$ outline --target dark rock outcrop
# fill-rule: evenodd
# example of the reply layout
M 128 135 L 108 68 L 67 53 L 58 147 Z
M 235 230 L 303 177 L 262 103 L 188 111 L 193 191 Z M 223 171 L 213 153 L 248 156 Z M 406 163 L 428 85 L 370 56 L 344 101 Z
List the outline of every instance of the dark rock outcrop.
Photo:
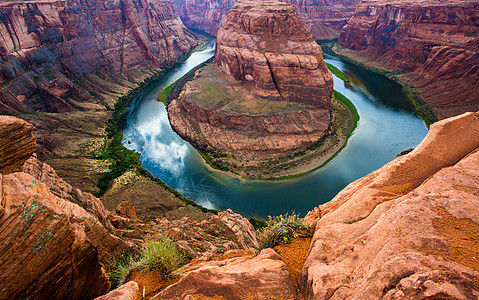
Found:
M 0 80 L 4 89 L 16 98 L 16 103 L 2 103 L 5 110 L 21 106 L 23 110 L 61 112 L 76 108 L 83 107 L 76 101 L 99 101 L 93 98 L 98 96 L 100 104 L 107 93 L 115 93 L 114 85 L 131 87 L 133 82 L 143 79 L 150 71 L 170 64 L 189 51 L 194 43 L 192 35 L 184 26 L 170 1 L 146 0 L 96 1 L 98 0 L 76 1 L 44 0 L 46 1 L 9 1 L 0 3 L 1 20 L 0 25 Z M 95 75 L 84 77 L 91 72 Z
M 389 163 L 382 168 L 352 183 L 337 195 L 332 201 L 321 206 L 306 217 L 310 223 L 317 223 L 309 254 L 301 273 L 300 282 L 307 298 L 351 299 L 409 299 L 440 298 L 473 299 L 479 296 L 477 281 L 479 274 L 479 248 L 477 242 L 479 235 L 479 172 L 479 113 L 469 113 L 435 123 L 423 142 L 412 152 Z
M 403 84 L 414 86 L 425 101 L 433 107 L 440 119 L 457 115 L 467 111 L 477 111 L 479 107 L 479 95 L 476 88 L 479 83 L 479 46 L 479 4 L 473 0 L 450 1 L 445 2 L 436 0 L 408 1 L 362 0 L 355 13 L 341 33 L 338 44 L 355 51 L 350 55 L 346 52 L 339 52 L 372 67 L 379 67 L 398 72 L 407 72 L 407 74 L 397 76 Z
M 319 39 L 330 38 L 335 38 L 339 36 L 339 32 L 353 14 L 356 6 L 359 0 L 343 0 L 339 1 L 325 0 L 314 0 L 310 1 L 300 0 L 285 0 L 283 1 L 294 5 L 299 15 L 306 24 L 314 37 Z M 183 21 L 187 26 L 201 29 L 211 34 L 215 35 L 221 26 L 221 22 L 236 1 L 232 0 L 210 0 L 206 1 L 190 0 L 173 0 Z

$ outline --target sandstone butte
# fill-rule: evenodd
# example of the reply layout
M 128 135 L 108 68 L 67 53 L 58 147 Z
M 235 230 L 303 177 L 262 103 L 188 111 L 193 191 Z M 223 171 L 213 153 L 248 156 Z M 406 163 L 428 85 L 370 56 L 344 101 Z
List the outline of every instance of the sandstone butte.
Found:
M 171 124 L 175 131 L 182 137 L 199 145 L 207 144 L 212 147 L 233 155 L 240 160 L 250 159 L 257 160 L 285 156 L 306 148 L 318 142 L 328 128 L 330 121 L 330 104 L 332 93 L 332 76 L 323 61 L 321 48 L 316 44 L 306 26 L 296 13 L 292 5 L 276 1 L 243 1 L 235 4 L 230 11 L 226 20 L 218 32 L 215 59 L 217 67 L 211 65 L 197 72 L 197 78 L 188 84 L 180 96 L 169 104 L 168 111 Z M 223 75 L 219 68 L 230 77 Z
M 294 5 L 299 15 L 306 24 L 313 35 L 314 39 L 324 39 L 337 38 L 342 28 L 352 16 L 359 1 L 360 0 L 313 0 L 309 1 L 301 0 L 283 0 Z M 228 12 L 234 4 L 235 0 L 210 0 L 206 1 L 192 0 L 173 0 L 184 23 L 189 27 L 197 28 L 205 31 L 211 34 L 215 35 L 221 26 L 221 22 L 226 16 Z
M 479 107 L 479 95 L 477 88 L 479 81 L 479 2 L 472 0 L 461 0 L 449 1 L 427 0 L 416 1 L 410 0 L 363 0 L 359 4 L 354 15 L 341 32 L 338 44 L 349 49 L 335 49 L 339 53 L 370 67 L 404 73 L 395 75 L 403 85 L 411 87 L 431 106 L 439 119 L 450 117 L 469 111 L 477 111 Z

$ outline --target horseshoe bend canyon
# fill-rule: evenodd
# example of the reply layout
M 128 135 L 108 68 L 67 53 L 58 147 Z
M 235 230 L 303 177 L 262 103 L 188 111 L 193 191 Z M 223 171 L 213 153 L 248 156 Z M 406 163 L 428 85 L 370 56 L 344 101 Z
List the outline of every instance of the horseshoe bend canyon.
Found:
M 181 0 L 8 0 L 0 4 L 0 299 L 465 299 L 479 299 L 479 3 L 474 0 L 287 0 L 283 1 Z M 285 209 L 307 202 L 305 217 Z M 244 206 L 255 206 L 262 214 L 251 214 Z M 266 218 L 270 211 L 281 212 Z M 206 192 L 211 201 L 203 201 Z

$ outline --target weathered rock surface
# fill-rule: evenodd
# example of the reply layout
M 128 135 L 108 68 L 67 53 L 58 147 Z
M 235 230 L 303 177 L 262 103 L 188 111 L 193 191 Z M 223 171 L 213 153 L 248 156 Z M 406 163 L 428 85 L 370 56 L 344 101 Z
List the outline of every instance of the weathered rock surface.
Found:
M 45 0 L 43 1 L 5 1 L 0 4 L 0 13 L 4 16 L 0 25 L 0 81 L 8 92 L 16 98 L 16 103 L 4 103 L 5 108 L 13 109 L 18 106 L 35 111 L 61 112 L 80 106 L 76 101 L 99 101 L 87 93 L 95 94 L 99 86 L 104 90 L 97 93 L 101 101 L 117 85 L 130 87 L 132 83 L 147 76 L 151 70 L 166 66 L 190 50 L 194 43 L 192 34 L 186 29 L 177 14 L 173 5 L 169 1 L 147 0 L 134 1 L 130 0 L 112 1 L 77 1 Z
M 35 299 L 89 299 L 108 291 L 109 285 L 103 265 L 107 260 L 119 255 L 123 251 L 130 248 L 125 242 L 109 233 L 113 228 L 109 220 L 109 214 L 98 199 L 92 195 L 73 188 L 59 177 L 51 167 L 40 162 L 33 156 L 24 163 L 25 158 L 19 155 L 17 163 L 23 164 L 18 172 L 0 176 L 0 279 L 3 283 L 0 289 L 0 299 L 23 299 L 29 297 Z M 12 127 L 4 126 L 0 128 L 0 136 L 5 136 L 5 129 L 9 136 L 4 141 L 23 146 L 24 141 L 31 139 L 32 126 L 24 121 L 11 117 L 4 118 L 20 126 Z M 0 160 L 4 165 L 4 159 L 12 159 L 10 155 L 0 156 Z
M 412 152 L 395 160 L 376 171 L 351 184 L 337 195 L 332 201 L 319 207 L 308 216 L 309 221 L 318 220 L 309 254 L 301 272 L 300 283 L 307 298 L 352 299 L 402 299 L 435 298 L 474 299 L 479 296 L 477 281 L 479 274 L 479 248 L 477 242 L 479 238 L 479 172 L 479 113 L 469 113 L 435 123 L 423 142 Z
M 283 0 L 294 5 L 299 15 L 306 24 L 315 38 L 335 38 L 339 36 L 339 32 L 353 14 L 356 6 L 359 0 L 343 0 L 339 1 L 323 0 L 314 0 L 310 1 L 300 0 Z M 173 0 L 178 9 L 180 16 L 185 24 L 190 27 L 198 28 L 215 35 L 220 27 L 222 21 L 235 2 L 234 0 L 210 0 L 206 1 L 190 0 Z
M 108 293 L 108 294 L 95 298 L 95 300 L 135 300 L 140 299 L 140 291 L 139 287 L 137 283 L 133 281 L 130 281 L 126 283 Z
M 37 149 L 36 141 L 32 133 L 33 129 L 32 125 L 24 121 L 14 117 L 6 116 L 0 116 L 0 173 L 5 174 L 9 173 L 19 168 Z
M 252 298 L 256 299 L 289 298 L 293 298 L 296 293 L 286 266 L 279 255 L 271 249 L 266 249 L 256 256 L 252 253 L 246 255 L 229 258 L 230 252 L 223 254 L 224 260 L 219 260 L 207 261 L 199 264 L 194 262 L 181 268 L 178 272 L 183 275 L 179 282 L 168 287 L 151 299 L 168 299 L 174 297 L 178 297 L 182 299 L 200 295 L 210 297 L 223 297 L 226 299 L 241 299 Z
M 215 63 L 227 74 L 237 80 L 245 80 L 254 82 L 256 87 L 255 92 L 258 96 L 271 100 L 282 100 L 307 104 L 329 110 L 329 105 L 332 93 L 332 76 L 323 60 L 321 48 L 316 44 L 305 24 L 299 17 L 292 5 L 275 1 L 243 1 L 235 4 L 228 14 L 227 18 L 218 32 L 215 59 Z
M 92 298 L 108 290 L 109 284 L 100 259 L 112 255 L 121 248 L 122 242 L 108 233 L 102 224 L 94 217 L 78 205 L 57 197 L 51 193 L 47 186 L 27 173 L 12 173 L 0 177 L 2 189 L 0 217 L 1 237 L 0 247 L 1 251 L 0 277 L 2 281 L 1 299 L 15 299 L 31 297 L 37 299 L 65 298 L 74 299 Z
M 332 76 L 323 61 L 320 47 L 316 44 L 307 28 L 296 13 L 292 5 L 275 1 L 256 2 L 250 1 L 235 3 L 217 36 L 215 62 L 229 77 L 224 75 L 217 67 L 209 65 L 198 71 L 193 81 L 187 85 L 180 97 L 169 104 L 169 118 L 173 127 L 182 137 L 199 145 L 205 145 L 233 156 L 240 161 L 268 159 L 292 154 L 318 142 L 327 130 L 330 122 L 329 110 L 332 93 Z
M 130 226 L 148 235 L 153 236 L 163 234 L 177 241 L 178 246 L 184 250 L 190 257 L 195 258 L 199 261 L 204 261 L 209 259 L 213 256 L 234 249 L 239 249 L 257 251 L 259 247 L 254 227 L 250 224 L 248 220 L 228 209 L 201 221 L 196 221 L 188 217 L 170 221 L 165 218 L 157 220 L 148 224 L 140 224 Z
M 136 221 L 137 217 L 135 209 L 131 204 L 131 203 L 127 201 L 122 201 L 118 206 L 116 210 L 118 214 Z
M 358 60 L 355 56 L 364 58 L 361 62 L 374 67 L 379 67 L 394 71 L 411 73 L 397 76 L 404 84 L 415 86 L 423 99 L 433 107 L 440 119 L 457 115 L 467 111 L 477 111 L 479 107 L 479 96 L 476 90 L 479 80 L 478 70 L 479 66 L 478 38 L 479 34 L 479 4 L 472 0 L 445 1 L 431 0 L 414 1 L 400 0 L 391 1 L 381 0 L 362 0 L 355 13 L 341 33 L 338 44 L 356 51 L 351 58 Z

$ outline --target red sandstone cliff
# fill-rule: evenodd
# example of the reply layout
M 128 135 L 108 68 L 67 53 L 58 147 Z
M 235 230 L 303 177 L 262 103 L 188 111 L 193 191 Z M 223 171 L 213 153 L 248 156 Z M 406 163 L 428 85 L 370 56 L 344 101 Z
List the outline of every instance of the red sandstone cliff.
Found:
M 229 12 L 227 18 L 218 33 L 215 57 L 215 63 L 227 74 L 237 80 L 245 80 L 254 82 L 256 87 L 255 91 L 259 96 L 272 100 L 282 100 L 307 104 L 317 107 L 328 109 L 332 93 L 332 76 L 323 61 L 321 48 L 316 44 L 305 24 L 296 13 L 292 5 L 275 1 L 264 1 L 260 4 L 253 1 L 243 1 L 237 3 Z
M 479 273 L 479 249 L 477 241 L 479 237 L 479 113 L 467 113 L 462 115 L 435 123 L 424 140 L 414 151 L 391 162 L 380 169 L 350 184 L 331 201 L 310 212 L 306 219 L 316 227 L 308 258 L 303 267 L 300 280 L 306 299 L 414 299 L 437 298 L 476 299 L 479 295 L 477 280 Z
M 315 0 L 311 1 L 299 0 L 284 0 L 283 2 L 291 3 L 295 6 L 298 13 L 310 30 L 315 38 L 334 38 L 339 36 L 339 32 L 353 14 L 356 6 L 359 0 L 343 0 L 339 1 L 327 0 Z M 221 26 L 221 22 L 236 1 L 232 0 L 211 0 L 207 1 L 189 0 L 174 0 L 175 5 L 178 7 L 179 13 L 183 21 L 187 26 L 201 29 L 215 35 Z
M 112 234 L 113 228 L 109 220 L 109 214 L 104 208 L 100 200 L 92 195 L 73 188 L 61 179 L 51 167 L 38 161 L 35 156 L 31 156 L 36 147 L 31 125 L 14 117 L 0 116 L 0 136 L 6 137 L 0 147 L 0 164 L 10 168 L 2 168 L 0 176 L 0 269 L 0 279 L 2 283 L 0 290 L 0 299 L 22 299 L 26 298 L 39 299 L 90 299 L 109 290 L 109 283 L 103 266 L 108 260 L 118 256 L 125 250 L 130 248 L 124 241 Z M 11 166 L 22 166 L 15 171 Z M 22 147 L 11 148 L 12 143 Z
M 4 113 L 19 110 L 18 105 L 25 110 L 59 112 L 82 106 L 76 102 L 87 101 L 110 105 L 112 103 L 104 103 L 105 94 L 119 92 L 112 89 L 112 85 L 131 87 L 133 82 L 143 79 L 153 70 L 170 64 L 180 56 L 187 53 L 194 43 L 191 33 L 187 31 L 170 2 L 157 0 L 85 1 L 44 0 L 42 1 L 3 1 L 0 5 L 1 20 L 0 25 L 0 81 L 9 99 L 2 99 L 0 107 Z M 93 77 L 84 75 L 89 73 L 96 73 Z
M 405 84 L 415 86 L 422 98 L 434 108 L 439 118 L 444 118 L 479 109 L 479 96 L 477 92 L 479 63 L 478 41 L 479 31 L 479 2 L 469 0 L 445 1 L 430 0 L 426 1 L 398 0 L 389 1 L 381 0 L 362 0 L 355 13 L 341 33 L 338 44 L 353 50 L 352 58 L 374 67 L 378 66 L 390 70 L 410 73 L 396 76 Z

